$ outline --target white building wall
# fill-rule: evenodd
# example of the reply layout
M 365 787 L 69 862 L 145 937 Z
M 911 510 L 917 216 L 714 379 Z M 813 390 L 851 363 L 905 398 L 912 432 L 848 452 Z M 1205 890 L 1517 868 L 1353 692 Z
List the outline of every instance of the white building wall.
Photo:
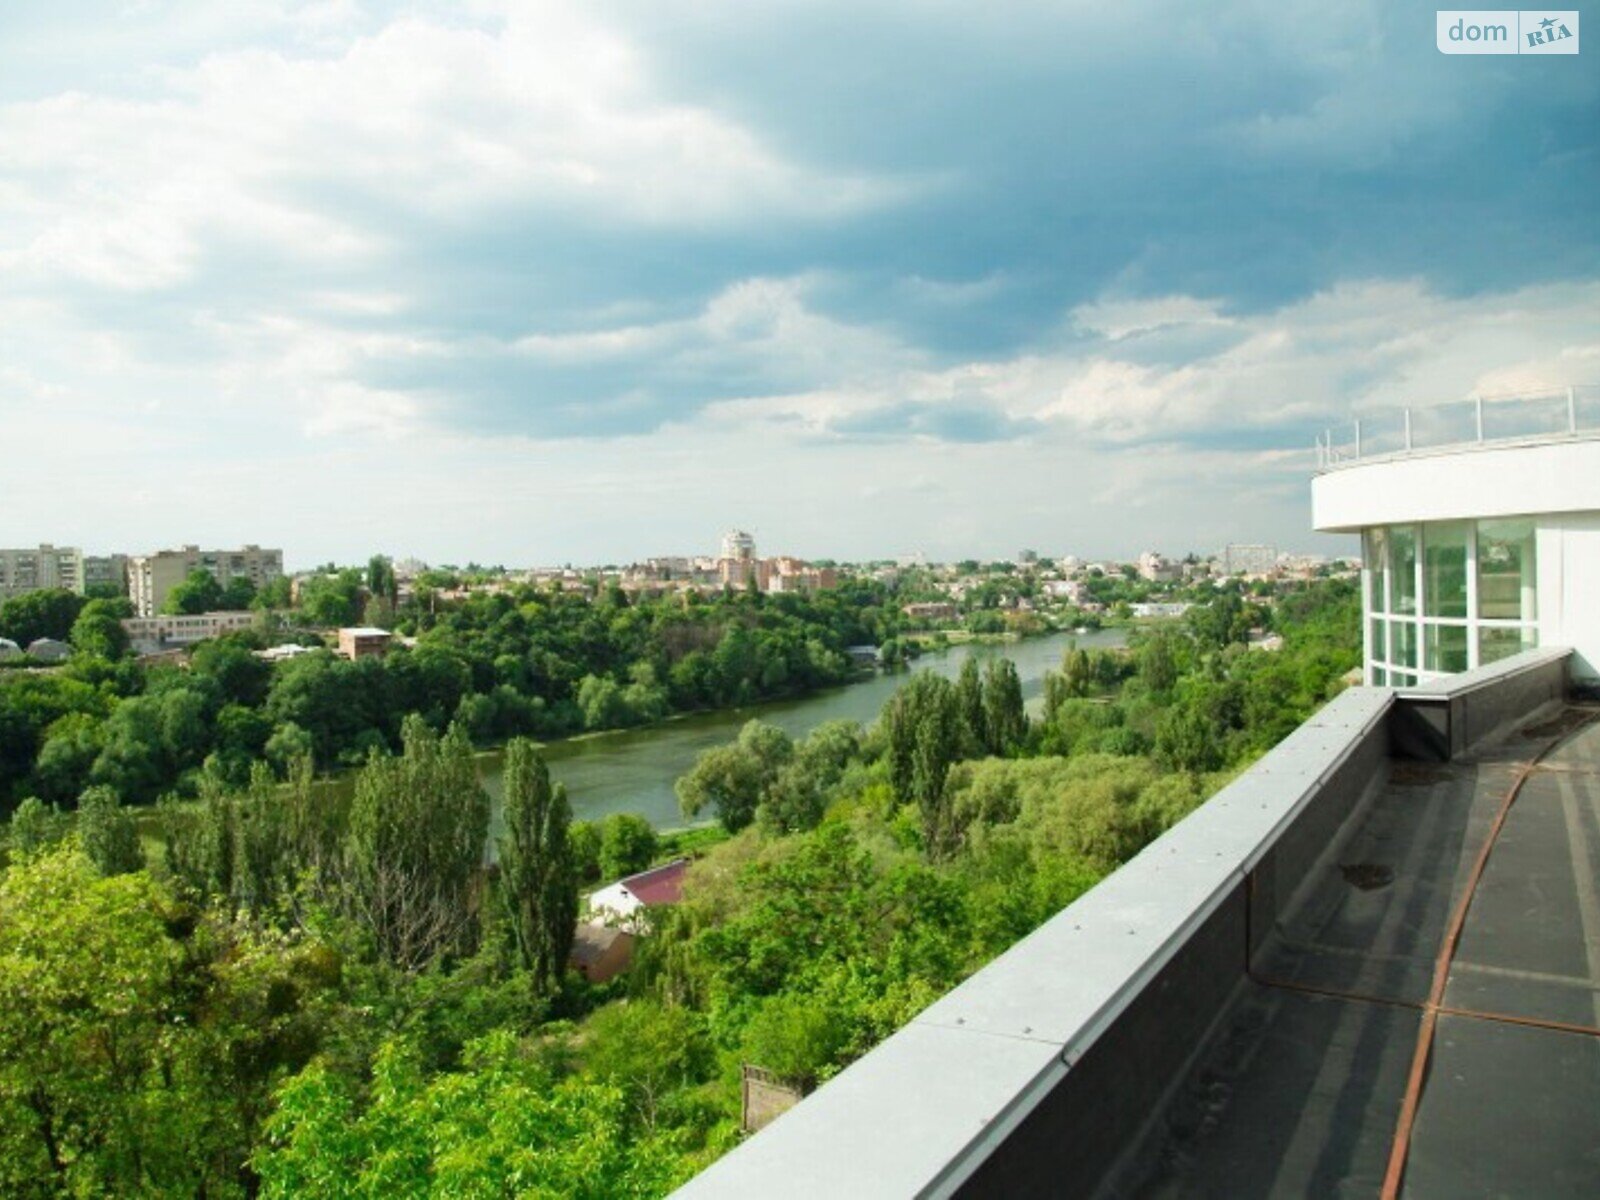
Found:
M 1322 473 L 1312 481 L 1313 525 L 1323 532 L 1356 532 L 1373 527 L 1518 516 L 1532 518 L 1536 528 L 1539 644 L 1574 648 L 1574 676 L 1600 680 L 1600 436 L 1570 437 L 1467 445 L 1442 450 L 1361 461 Z M 1364 660 L 1372 662 L 1370 622 L 1363 620 Z M 1363 614 L 1367 616 L 1368 578 L 1363 571 Z
M 1427 521 L 1589 511 L 1600 511 L 1600 438 L 1578 438 L 1538 444 L 1502 443 L 1362 462 L 1320 474 L 1312 482 L 1313 526 L 1324 532 L 1353 532 L 1370 526 Z
M 1540 641 L 1542 645 L 1571 646 L 1576 652 L 1573 675 L 1600 679 L 1600 511 L 1542 518 L 1538 526 Z

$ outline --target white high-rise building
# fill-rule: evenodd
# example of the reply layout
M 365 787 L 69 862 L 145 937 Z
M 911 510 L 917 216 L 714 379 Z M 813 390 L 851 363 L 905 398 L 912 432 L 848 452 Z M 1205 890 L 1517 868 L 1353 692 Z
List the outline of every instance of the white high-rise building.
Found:
M 746 560 L 755 558 L 755 537 L 746 531 L 734 529 L 726 532 L 722 536 L 720 557 L 724 559 Z

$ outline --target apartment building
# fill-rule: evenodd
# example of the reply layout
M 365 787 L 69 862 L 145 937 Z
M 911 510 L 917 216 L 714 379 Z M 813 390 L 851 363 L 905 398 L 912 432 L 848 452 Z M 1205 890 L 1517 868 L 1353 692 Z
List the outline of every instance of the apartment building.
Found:
M 128 592 L 138 616 L 147 617 L 157 614 L 173 588 L 197 570 L 206 570 L 224 587 L 236 579 L 247 578 L 258 588 L 283 575 L 282 551 L 248 544 L 238 550 L 203 550 L 194 545 L 132 557 L 127 560 Z
M 80 549 L 69 547 L 57 547 L 47 543 L 34 548 L 18 549 L 0 549 L 0 599 L 46 589 L 63 589 L 80 593 L 84 590 L 83 574 L 84 560 Z
M 1264 576 L 1273 574 L 1277 567 L 1277 550 L 1275 546 L 1258 544 L 1228 544 L 1219 556 L 1222 573 L 1228 575 Z

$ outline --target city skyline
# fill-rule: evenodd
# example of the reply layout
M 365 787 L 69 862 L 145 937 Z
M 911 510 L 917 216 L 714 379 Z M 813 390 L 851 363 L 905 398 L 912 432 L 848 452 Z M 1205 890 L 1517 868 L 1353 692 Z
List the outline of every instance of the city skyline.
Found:
M 511 8 L 264 3 L 208 13 L 90 3 L 0 15 L 0 424 L 10 445 L 0 543 L 133 550 L 188 543 L 282 545 L 296 566 L 387 551 L 440 562 L 597 563 L 698 550 L 733 522 L 801 558 L 1001 557 L 1020 547 L 1120 558 L 1254 541 L 1333 556 L 1355 543 L 1308 532 L 1313 436 L 1365 406 L 1600 380 L 1600 249 L 1593 223 L 1596 81 L 1578 58 L 1505 60 L 1438 55 L 1431 12 L 1376 3 L 1324 10 L 1151 5 L 1134 20 L 1025 3 L 988 17 L 958 6 L 521 5 Z

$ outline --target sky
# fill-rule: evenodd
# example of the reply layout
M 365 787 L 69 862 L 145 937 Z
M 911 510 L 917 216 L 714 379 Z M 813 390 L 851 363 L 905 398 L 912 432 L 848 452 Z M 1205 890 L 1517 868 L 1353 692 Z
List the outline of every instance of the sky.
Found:
M 0 7 L 0 546 L 61 543 L 103 553 L 185 544 L 282 546 L 290 567 L 389 553 L 439 563 L 621 563 L 659 554 L 714 553 L 723 528 L 751 529 L 762 552 L 838 558 L 1168 554 L 1251 541 L 1328 554 L 1351 546 L 1309 529 L 1314 437 L 1366 410 L 1600 380 L 1600 80 L 1595 57 L 1444 56 L 1435 48 L 1434 9 L 1397 1 L 1154 3 L 733 0 L 428 5 L 234 0 L 225 5 L 59 0 Z

